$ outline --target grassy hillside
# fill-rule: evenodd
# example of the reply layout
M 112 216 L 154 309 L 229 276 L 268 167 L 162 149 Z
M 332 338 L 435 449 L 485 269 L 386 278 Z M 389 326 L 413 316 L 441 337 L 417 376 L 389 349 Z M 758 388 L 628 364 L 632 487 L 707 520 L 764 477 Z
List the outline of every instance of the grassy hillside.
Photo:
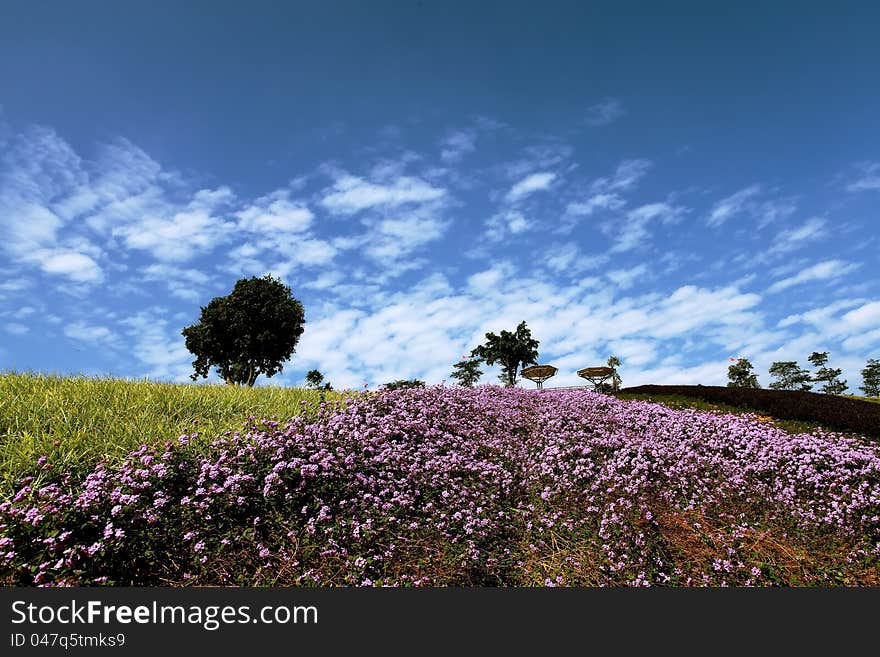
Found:
M 40 456 L 47 456 L 55 468 L 76 473 L 89 472 L 102 456 L 116 461 L 143 444 L 156 445 L 167 439 L 197 432 L 206 440 L 196 442 L 195 446 L 208 442 L 222 432 L 239 428 L 248 417 L 285 419 L 299 414 L 305 409 L 315 410 L 320 400 L 319 393 L 307 389 L 273 387 L 243 388 L 209 385 L 159 383 L 144 381 L 49 376 L 36 374 L 0 372 L 0 498 L 8 497 L 15 479 L 42 474 L 34 465 Z M 337 399 L 341 394 L 330 392 L 326 399 Z

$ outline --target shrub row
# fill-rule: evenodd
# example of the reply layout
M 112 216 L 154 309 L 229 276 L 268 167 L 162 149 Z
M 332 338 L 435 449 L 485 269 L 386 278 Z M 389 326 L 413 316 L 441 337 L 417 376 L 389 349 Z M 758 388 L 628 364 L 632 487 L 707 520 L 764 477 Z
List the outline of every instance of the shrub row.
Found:
M 830 429 L 880 438 L 880 405 L 849 398 L 811 392 L 697 385 L 644 385 L 621 389 L 622 393 L 649 395 L 678 395 L 696 398 L 710 402 L 750 408 L 770 415 L 778 419 L 814 422 Z

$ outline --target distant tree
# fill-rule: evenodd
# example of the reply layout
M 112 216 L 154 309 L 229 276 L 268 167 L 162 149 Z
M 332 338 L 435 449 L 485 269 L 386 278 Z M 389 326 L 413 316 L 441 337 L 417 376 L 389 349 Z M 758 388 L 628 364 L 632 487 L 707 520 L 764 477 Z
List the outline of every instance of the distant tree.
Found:
M 425 384 L 424 381 L 413 379 L 411 380 L 398 380 L 390 382 L 384 384 L 383 389 L 388 390 L 408 389 L 417 388 L 424 388 Z
M 770 375 L 777 379 L 769 384 L 769 388 L 780 390 L 791 390 L 810 391 L 812 388 L 812 380 L 809 371 L 800 367 L 796 361 L 778 361 L 771 364 L 769 371 Z
M 607 364 L 613 371 L 611 379 L 611 387 L 613 391 L 619 390 L 622 383 L 622 380 L 617 370 L 618 367 L 622 364 L 619 358 L 613 355 L 608 358 Z
M 324 377 L 319 370 L 313 369 L 308 372 L 306 376 L 306 383 L 309 388 L 326 391 L 331 391 L 332 387 L 329 382 L 324 383 Z
M 513 386 L 516 382 L 518 371 L 521 365 L 533 364 L 537 362 L 539 340 L 534 340 L 524 320 L 517 327 L 515 332 L 506 331 L 502 330 L 499 335 L 490 332 L 485 334 L 486 342 L 472 350 L 471 355 L 483 360 L 490 366 L 497 362 L 502 366 L 502 373 L 499 377 L 506 386 Z
M 454 364 L 451 377 L 457 380 L 461 386 L 471 388 L 478 381 L 482 374 L 482 370 L 480 369 L 481 359 L 473 357 L 469 358 L 465 356 L 462 360 Z
M 729 381 L 727 385 L 729 387 L 760 388 L 756 374 L 754 374 L 753 367 L 749 360 L 744 358 L 737 358 L 734 363 L 729 366 L 728 371 L 728 375 Z
M 868 359 L 866 366 L 861 372 L 863 379 L 863 385 L 859 388 L 868 396 L 880 397 L 880 361 L 873 359 Z
M 814 382 L 823 384 L 821 390 L 824 394 L 833 394 L 837 395 L 843 393 L 848 387 L 846 380 L 839 379 L 842 373 L 842 369 L 835 369 L 826 367 L 828 359 L 828 352 L 813 352 L 808 359 L 817 369 L 813 377 Z
M 215 298 L 202 308 L 199 323 L 186 327 L 182 331 L 187 349 L 197 357 L 192 364 L 195 371 L 190 378 L 207 377 L 211 366 L 216 367 L 218 374 L 229 385 L 253 385 L 259 375 L 265 374 L 268 378 L 283 370 L 283 362 L 289 360 L 302 333 L 305 320 L 302 304 L 292 296 L 290 288 L 271 276 L 238 279 L 230 295 Z

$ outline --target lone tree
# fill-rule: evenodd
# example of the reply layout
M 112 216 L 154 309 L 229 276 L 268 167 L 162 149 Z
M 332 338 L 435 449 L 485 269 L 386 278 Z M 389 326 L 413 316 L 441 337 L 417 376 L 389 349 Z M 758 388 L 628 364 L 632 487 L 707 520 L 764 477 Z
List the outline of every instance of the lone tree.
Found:
M 729 381 L 727 387 L 760 388 L 756 374 L 754 374 L 753 367 L 749 360 L 744 358 L 736 358 L 734 363 L 729 366 L 728 371 Z
M 826 367 L 828 359 L 828 352 L 813 352 L 808 359 L 817 369 L 813 378 L 813 381 L 824 384 L 821 389 L 822 393 L 838 395 L 844 392 L 847 388 L 847 381 L 838 379 L 842 373 L 842 369 L 834 369 Z
M 617 370 L 618 367 L 622 364 L 619 358 L 613 355 L 607 359 L 607 364 L 613 371 L 611 377 L 611 388 L 615 391 L 619 390 L 622 383 L 622 380 Z
M 501 330 L 500 336 L 490 332 L 485 334 L 486 343 L 472 350 L 471 355 L 483 360 L 490 366 L 498 361 L 502 367 L 502 373 L 499 377 L 506 386 L 515 386 L 518 370 L 521 365 L 533 364 L 537 362 L 539 340 L 533 340 L 524 320 L 517 327 L 515 332 Z
M 325 383 L 323 374 L 318 369 L 313 369 L 306 373 L 306 381 L 307 387 L 318 390 L 327 391 L 331 391 L 332 387 L 329 382 Z
M 463 356 L 461 361 L 454 364 L 451 377 L 457 380 L 461 386 L 471 388 L 479 379 L 483 373 L 480 367 L 481 361 L 479 358 Z
M 780 390 L 793 390 L 808 391 L 812 390 L 812 380 L 809 371 L 800 367 L 796 361 L 778 361 L 771 364 L 769 371 L 770 375 L 777 379 L 769 384 L 769 388 Z
M 190 378 L 207 377 L 211 367 L 215 366 L 219 375 L 229 385 L 246 385 L 251 388 L 260 374 L 270 377 L 283 370 L 282 363 L 290 358 L 303 331 L 304 311 L 301 303 L 292 297 L 290 288 L 271 276 L 267 275 L 261 278 L 253 277 L 237 281 L 230 295 L 215 298 L 202 308 L 199 323 L 182 329 L 187 349 L 197 357 L 192 363 L 195 371 Z
M 873 359 L 868 359 L 866 366 L 861 372 L 863 379 L 863 385 L 859 388 L 868 396 L 880 397 L 880 361 Z

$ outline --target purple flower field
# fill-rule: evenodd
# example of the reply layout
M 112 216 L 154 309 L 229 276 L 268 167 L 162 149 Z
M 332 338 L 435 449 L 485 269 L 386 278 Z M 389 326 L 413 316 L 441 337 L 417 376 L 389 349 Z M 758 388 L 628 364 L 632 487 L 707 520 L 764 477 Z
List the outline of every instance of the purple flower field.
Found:
M 317 418 L 297 417 L 286 424 L 252 421 L 247 427 L 198 449 L 189 435 L 135 451 L 118 467 L 101 464 L 82 482 L 61 474 L 54 483 L 35 490 L 24 480 L 13 498 L 0 505 L 0 579 L 6 585 L 127 585 L 402 586 L 791 585 L 875 585 L 880 583 L 880 450 L 875 443 L 828 433 L 791 435 L 749 416 L 673 410 L 658 404 L 623 401 L 581 390 L 538 391 L 486 386 L 473 389 L 438 387 L 356 395 L 343 406 L 326 405 Z

